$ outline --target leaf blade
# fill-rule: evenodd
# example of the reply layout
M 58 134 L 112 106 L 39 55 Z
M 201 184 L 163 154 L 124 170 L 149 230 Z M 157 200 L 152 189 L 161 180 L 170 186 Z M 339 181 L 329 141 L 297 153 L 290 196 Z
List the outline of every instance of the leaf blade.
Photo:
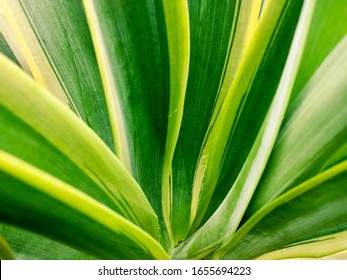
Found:
M 34 233 L 20 228 L 1 223 L 0 226 L 0 230 L 1 234 L 5 237 L 13 252 L 16 258 L 20 260 L 80 260 L 95 259 L 90 255 L 86 254 L 80 251 L 74 249 L 59 242 L 57 242 Z
M 347 127 L 346 116 L 347 112 L 344 105 L 347 103 L 345 92 L 346 84 L 344 74 L 344 64 L 346 53 L 345 48 L 347 44 L 347 38 L 346 36 L 326 59 L 306 86 L 301 94 L 301 96 L 291 108 L 287 116 L 280 134 L 258 188 L 247 211 L 245 219 L 249 217 L 264 205 L 280 194 L 321 171 L 337 149 L 345 145 L 345 136 Z M 346 151 L 342 148 L 341 153 L 342 158 Z M 305 147 L 305 152 L 300 152 Z
M 25 123 L 32 127 L 58 149 L 70 159 L 82 170 L 97 184 L 111 195 L 117 204 L 121 214 L 127 217 L 135 223 L 143 227 L 154 236 L 158 236 L 158 223 L 157 218 L 147 199 L 139 186 L 121 164 L 116 157 L 93 131 L 76 117 L 69 109 L 58 101 L 44 89 L 38 86 L 34 81 L 15 66 L 4 57 L 0 55 L 0 78 L 3 82 L 0 85 L 0 104 L 6 108 Z M 56 118 L 57 114 L 60 118 Z M 45 121 L 42 121 L 43 116 Z
M 275 1 L 267 5 L 256 31 L 252 41 L 249 46 L 232 85 L 206 142 L 202 153 L 207 157 L 207 163 L 201 163 L 205 170 L 201 182 L 194 186 L 196 195 L 195 202 L 198 215 L 196 215 L 191 230 L 197 229 L 201 222 L 205 222 L 218 207 L 235 180 L 245 161 L 257 136 L 277 88 L 283 69 L 301 9 L 302 3 L 295 1 Z
M 22 49 L 33 75 L 37 81 L 55 95 L 81 118 L 100 136 L 110 149 L 114 151 L 114 146 L 104 94 L 92 44 L 82 5 L 79 1 L 58 1 L 53 4 L 47 0 L 35 2 L 24 0 L 0 0 L 7 18 Z
M 283 259 L 302 258 L 306 259 L 311 258 L 328 258 L 332 256 L 340 253 L 346 250 L 347 244 L 347 232 L 346 231 L 324 236 L 317 238 L 312 239 L 296 244 L 291 245 L 286 248 L 263 255 L 256 259 Z
M 257 12 L 260 5 L 258 0 L 234 1 L 225 0 L 221 3 L 214 1 L 188 1 L 191 49 L 188 80 L 181 128 L 173 160 L 172 175 L 172 203 L 171 224 L 175 245 L 186 238 L 191 224 L 191 205 L 193 200 L 192 189 L 194 178 L 199 176 L 196 166 L 201 154 L 201 150 L 209 125 L 217 112 L 233 79 L 241 56 L 254 30 L 257 20 Z
M 346 230 L 346 208 L 344 207 L 347 198 L 346 196 L 347 162 L 345 161 L 316 176 L 287 192 L 263 208 L 248 220 L 225 245 L 215 252 L 214 257 L 224 259 L 236 259 L 255 258 L 266 253 L 279 249 L 287 245 L 319 236 L 319 234 L 324 235 Z
M 279 131 L 283 117 L 285 113 L 300 62 L 311 17 L 314 6 L 314 1 L 304 5 L 298 25 L 283 73 L 269 110 L 254 144 L 251 151 L 234 184 L 220 206 L 207 222 L 184 243 L 181 248 L 177 249 L 176 253 L 179 257 L 202 258 L 209 254 L 223 244 L 225 240 L 229 239 L 237 229 L 249 202 L 257 186 L 267 162 Z M 211 245 L 206 247 L 206 242 Z
M 150 235 L 107 207 L 81 192 L 49 175 L 4 152 L 0 152 L 0 163 L 2 182 L 0 194 L 2 198 L 1 212 L 1 219 L 39 232 L 91 253 L 99 257 L 108 258 L 169 258 L 164 250 Z M 50 205 L 49 209 L 45 205 Z

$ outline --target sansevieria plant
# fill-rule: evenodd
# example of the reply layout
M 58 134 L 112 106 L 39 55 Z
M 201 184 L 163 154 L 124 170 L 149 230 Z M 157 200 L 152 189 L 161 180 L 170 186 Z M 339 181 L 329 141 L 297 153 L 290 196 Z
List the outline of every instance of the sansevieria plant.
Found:
M 347 5 L 345 0 L 36 0 L 0 0 L 0 189 L 0 255 L 2 259 L 275 259 L 301 258 L 347 258 Z

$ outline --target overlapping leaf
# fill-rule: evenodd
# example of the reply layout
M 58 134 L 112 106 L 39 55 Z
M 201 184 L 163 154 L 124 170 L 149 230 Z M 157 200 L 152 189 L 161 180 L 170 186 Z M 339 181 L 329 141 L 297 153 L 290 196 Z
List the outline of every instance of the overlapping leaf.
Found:
M 207 212 L 204 220 L 211 216 L 229 191 L 237 177 L 250 151 L 265 118 L 279 83 L 302 6 L 302 1 L 271 1 L 264 12 L 244 58 L 241 63 L 234 81 L 224 102 L 203 149 L 198 168 L 203 170 L 194 183 L 192 210 L 195 219 L 192 223 L 192 232 L 197 228 Z
M 347 87 L 346 76 L 344 70 L 347 66 L 347 54 L 346 50 L 347 42 L 347 37 L 344 38 L 318 69 L 296 101 L 289 112 L 260 183 L 247 211 L 248 218 L 264 205 L 287 190 L 309 178 L 321 171 L 333 157 L 343 159 L 346 155 L 347 115 L 347 97 L 346 93 Z
M 195 210 L 192 210 L 192 187 L 194 179 L 200 176 L 196 167 L 199 160 L 203 161 L 204 157 L 200 152 L 209 127 L 215 118 L 234 78 L 242 56 L 255 28 L 259 11 L 260 1 L 256 0 L 236 1 L 225 0 L 221 1 L 200 1 L 188 1 L 189 9 L 190 43 L 191 47 L 190 52 L 189 74 L 181 129 L 173 161 L 172 180 L 172 190 L 171 199 L 172 203 L 171 224 L 176 245 L 185 238 L 189 230 Z
M 4 127 L 4 134 L 1 140 L 3 147 L 18 154 L 41 168 L 51 171 L 53 175 L 58 174 L 67 180 L 73 180 L 73 176 L 78 174 L 82 180 L 81 184 L 74 179 L 76 186 L 84 190 L 89 189 L 89 192 L 106 195 L 111 200 L 116 211 L 146 230 L 154 236 L 158 236 L 158 223 L 157 218 L 141 189 L 115 156 L 97 136 L 67 108 L 43 88 L 39 87 L 34 81 L 3 56 L 0 56 L 0 77 L 1 81 L 0 88 L 0 102 L 1 114 L 4 120 L 4 124 L 9 123 L 23 129 L 24 135 L 34 142 L 29 144 L 39 153 L 25 151 L 25 146 L 21 146 L 19 140 L 11 143 L 15 136 L 14 126 Z M 46 156 L 37 151 L 42 142 L 42 148 L 52 157 L 41 161 L 41 157 Z M 64 166 L 67 162 L 67 168 L 72 167 L 72 174 L 64 176 Z M 56 159 L 62 166 L 56 166 L 52 165 L 51 159 Z M 89 185 L 85 175 L 94 183 Z M 25 152 L 20 152 L 23 147 Z M 81 172 L 86 174 L 81 176 Z
M 170 207 L 169 199 L 171 162 L 180 124 L 186 83 L 189 53 L 188 20 L 186 1 L 140 1 L 135 5 L 129 5 L 128 1 L 84 1 L 89 24 L 92 34 L 104 83 L 108 96 L 108 105 L 113 111 L 111 115 L 116 128 L 116 133 L 125 133 L 123 140 L 119 140 L 127 164 L 134 177 L 138 181 L 157 213 L 164 229 L 164 217 L 169 224 L 167 213 Z
M 280 250 L 274 251 L 270 253 L 261 256 L 256 259 L 294 259 L 332 259 L 340 255 L 345 254 L 347 247 L 347 231 L 343 231 L 338 233 L 322 236 L 318 238 L 309 239 L 295 244 L 292 244 Z
M 68 1 L 64 0 L 56 1 L 45 0 L 41 1 L 19 0 L 1 0 L 0 3 L 3 8 L 7 19 L 20 45 L 26 60 L 36 81 L 48 89 L 66 104 L 96 132 L 111 149 L 115 149 L 104 93 L 92 43 L 81 1 Z
M 255 258 L 266 253 L 280 249 L 291 244 L 347 230 L 347 161 L 335 166 L 284 194 L 263 208 L 248 220 L 227 243 L 216 252 L 214 258 L 231 259 L 250 259 Z
M 235 183 L 219 208 L 205 224 L 185 242 L 181 245 L 184 247 L 177 250 L 177 256 L 185 258 L 200 258 L 206 256 L 221 245 L 227 239 L 231 237 L 236 230 L 262 174 L 276 138 L 278 132 L 288 103 L 291 91 L 296 75 L 305 41 L 308 28 L 312 14 L 314 3 L 312 2 L 304 7 L 291 49 L 282 77 L 270 108 L 255 142 L 249 155 Z M 207 242 L 210 246 L 205 246 Z
M 0 206 L 0 217 L 2 221 L 29 229 L 40 233 L 76 248 L 87 252 L 99 258 L 122 259 L 165 259 L 169 258 L 162 247 L 150 235 L 133 224 L 123 217 L 97 201 L 76 189 L 22 161 L 4 152 L 0 152 L 0 178 L 2 183 L 0 187 L 0 197 L 2 202 Z
M 293 102 L 300 93 L 317 69 L 339 42 L 347 33 L 347 25 L 344 23 L 347 15 L 347 7 L 343 0 L 319 0 L 315 8 L 313 18 L 308 36 L 308 42 L 305 47 L 302 64 L 301 63 L 297 79 L 291 97 L 291 102 Z
M 262 0 L 179 0 L 111 1 L 101 0 L 57 1 L 0 0 L 0 50 L 49 91 L 43 89 L 4 56 L 0 55 L 0 222 L 0 258 L 88 259 L 93 258 L 134 259 L 168 259 L 170 253 L 173 258 L 242 259 L 325 258 L 346 258 L 347 204 L 347 97 L 346 93 L 347 43 L 345 18 L 347 13 L 343 0 L 300 1 Z M 52 97 L 53 92 L 71 110 Z

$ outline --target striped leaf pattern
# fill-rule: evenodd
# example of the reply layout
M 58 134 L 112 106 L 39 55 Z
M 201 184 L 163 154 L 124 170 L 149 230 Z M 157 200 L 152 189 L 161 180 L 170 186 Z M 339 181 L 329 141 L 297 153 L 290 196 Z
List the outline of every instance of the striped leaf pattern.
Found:
M 117 0 L 0 0 L 0 259 L 332 259 L 347 259 L 347 188 L 347 85 L 346 81 L 347 53 L 347 8 L 343 0 L 147 0 L 139 1 Z

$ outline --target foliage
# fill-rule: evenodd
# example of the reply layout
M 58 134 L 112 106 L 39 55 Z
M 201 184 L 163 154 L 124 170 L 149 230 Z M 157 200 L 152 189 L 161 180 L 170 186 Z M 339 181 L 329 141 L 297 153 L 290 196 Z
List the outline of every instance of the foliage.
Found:
M 236 259 L 345 258 L 347 249 L 347 38 L 347 7 L 343 0 L 265 0 L 147 0 L 141 1 L 117 0 L 0 0 L 0 186 L 0 259 Z

